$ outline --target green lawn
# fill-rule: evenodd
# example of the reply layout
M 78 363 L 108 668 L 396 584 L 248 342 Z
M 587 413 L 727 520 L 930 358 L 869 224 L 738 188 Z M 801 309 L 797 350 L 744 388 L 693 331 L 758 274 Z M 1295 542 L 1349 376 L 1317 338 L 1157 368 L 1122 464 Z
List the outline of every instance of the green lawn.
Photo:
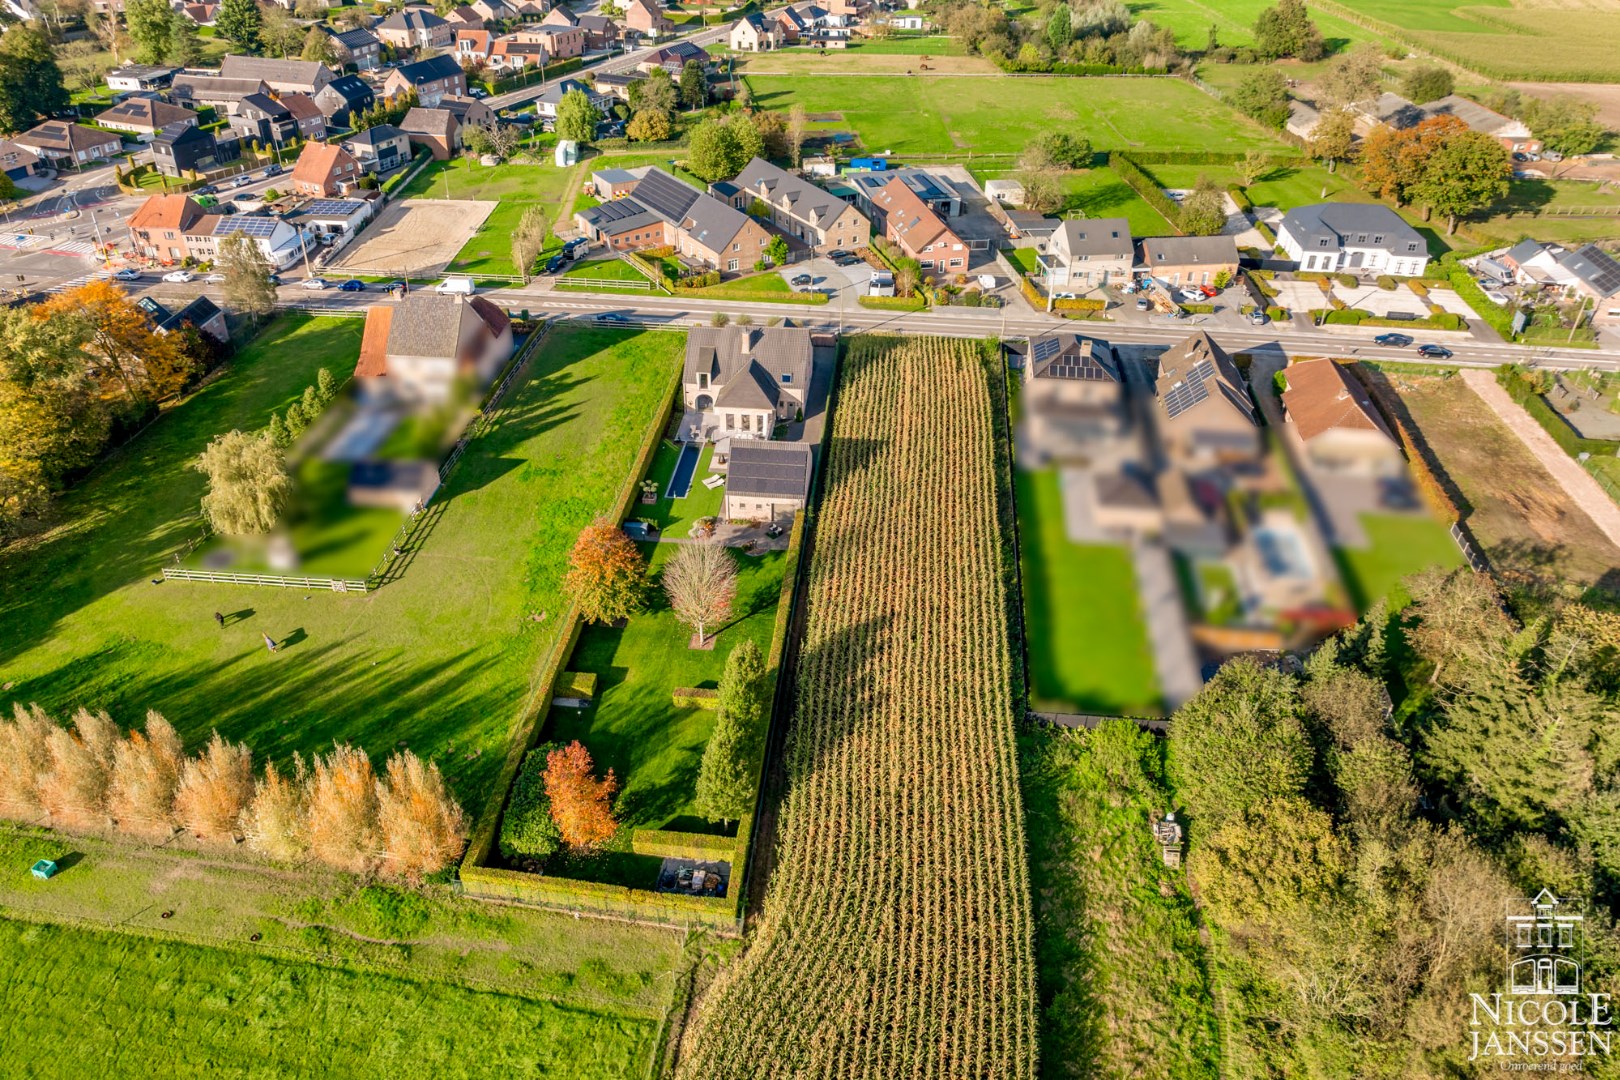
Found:
M 816 125 L 829 130 L 854 130 L 866 151 L 890 150 L 898 154 L 1017 154 L 1036 135 L 1058 126 L 1083 134 L 1099 149 L 1192 149 L 1242 151 L 1250 148 L 1281 149 L 1281 144 L 1256 125 L 1183 81 L 1172 79 L 1091 79 L 1028 77 L 804 77 L 750 76 L 747 80 L 760 107 L 780 110 L 798 102 L 812 112 L 839 112 L 845 119 Z
M 624 260 L 616 258 L 588 260 L 575 263 L 561 276 L 561 280 L 572 278 L 591 278 L 605 280 L 632 282 L 646 284 L 649 280 L 646 275 Z
M 1061 173 L 1060 179 L 1065 201 L 1056 216 L 1063 217 L 1076 215 L 1088 218 L 1125 217 L 1134 236 L 1166 235 L 1174 232 L 1169 223 L 1111 169 L 1102 167 Z M 1001 168 L 989 169 L 974 168 L 974 176 L 982 182 L 989 179 L 1013 177 L 1015 170 Z
M 1027 642 L 1032 696 L 1037 707 L 1108 714 L 1155 715 L 1163 710 L 1128 550 L 1121 545 L 1072 543 L 1065 534 L 1059 475 L 1054 469 L 1019 474 L 1017 492 Z
M 958 39 L 943 34 L 910 35 L 898 34 L 887 39 L 879 40 L 855 39 L 843 52 L 853 55 L 882 55 L 886 54 L 915 55 L 966 56 L 966 49 Z
M 426 166 L 403 189 L 401 196 L 423 199 L 440 198 L 493 201 L 499 204 L 446 269 L 476 275 L 480 272 L 507 275 L 519 273 L 512 261 L 510 239 L 526 210 L 537 205 L 545 211 L 547 229 L 551 229 L 561 207 L 570 194 L 569 181 L 573 168 L 559 169 L 547 160 L 542 164 L 507 163 L 491 167 L 480 165 L 475 157 L 460 157 Z M 553 238 L 548 241 L 547 251 L 560 248 L 560 243 Z
M 192 583 L 149 583 L 166 556 L 192 533 L 204 479 L 188 466 L 211 437 L 222 430 L 257 428 L 312 382 L 320 350 L 298 346 L 327 334 L 350 334 L 358 323 L 285 315 L 261 348 L 245 350 L 229 373 L 168 415 L 61 499 L 62 525 L 35 542 L 0 553 L 0 684 L 10 684 L 0 703 L 36 701 L 58 715 L 81 705 L 107 708 L 120 723 L 135 724 L 149 707 L 164 713 L 193 747 L 215 729 L 281 761 L 349 739 L 379 757 L 401 744 L 438 760 L 472 818 L 488 795 L 512 724 L 525 702 L 536 663 L 560 630 L 566 602 L 560 589 L 569 551 L 581 527 L 612 506 L 679 362 L 680 334 L 562 328 L 540 350 L 491 429 L 471 445 L 400 564 L 400 576 L 368 596 Z M 265 652 L 261 633 L 284 642 L 275 656 Z M 223 631 L 214 624 L 214 611 L 231 618 Z
M 1030 860 L 1040 1016 L 1040 1076 L 1047 1080 L 1129 1076 L 1143 1080 L 1211 1080 L 1222 1075 L 1219 1034 L 1205 953 L 1199 942 L 1199 920 L 1182 874 L 1166 870 L 1149 828 L 1149 815 L 1176 805 L 1163 780 L 1163 741 L 1122 721 L 1111 721 L 1097 731 L 1030 730 L 1018 739 Z
M 830 298 L 825 293 L 796 291 L 775 269 L 723 281 L 713 286 L 692 290 L 683 290 L 683 294 L 702 298 L 748 300 L 809 305 L 827 304 Z
M 709 489 L 701 482 L 711 474 L 710 464 L 713 448 L 710 444 L 702 448 L 690 490 L 685 498 L 671 499 L 665 497 L 665 492 L 681 451 L 667 441 L 660 445 L 649 471 L 649 478 L 658 485 L 658 501 L 650 506 L 639 503 L 631 509 L 631 517 L 652 519 L 669 538 L 685 539 L 693 523 L 702 518 L 718 516 L 724 493 L 724 485 Z
M 164 1076 L 357 1076 L 413 1074 L 425 1065 L 446 1076 L 485 1072 L 484 1062 L 518 1075 L 640 1076 L 670 1005 L 682 951 L 679 936 L 665 931 L 461 899 L 441 885 L 412 890 L 383 887 L 317 867 L 293 872 L 259 863 L 118 839 L 67 836 L 0 824 L 0 982 L 12 1007 L 6 1039 L 0 1041 L 0 1075 L 50 1077 L 113 1077 Z M 48 883 L 34 880 L 27 868 L 40 857 L 56 858 L 65 869 Z
M 1253 27 L 1261 10 L 1272 5 L 1269 0 L 1223 0 L 1217 5 L 1200 0 L 1134 0 L 1128 5 L 1136 18 L 1150 20 L 1156 25 L 1168 27 L 1176 33 L 1178 44 L 1185 49 L 1203 50 L 1207 46 L 1210 26 L 1215 25 L 1219 45 L 1235 47 L 1254 44 Z M 1309 15 L 1322 32 L 1330 49 L 1336 49 L 1355 41 L 1381 39 L 1379 35 L 1313 8 Z
M 1381 597 L 1398 606 L 1404 605 L 1406 594 L 1400 583 L 1404 577 L 1435 566 L 1450 568 L 1462 565 L 1461 553 L 1442 524 L 1426 515 L 1363 514 L 1361 520 L 1371 542 L 1367 549 L 1335 548 L 1335 557 L 1357 610 L 1363 611 Z
M 731 649 L 751 638 L 765 655 L 769 650 L 786 558 L 780 551 L 755 558 L 738 553 L 739 575 L 732 619 L 717 633 L 713 650 L 690 649 L 691 631 L 673 616 L 655 573 L 675 554 L 679 544 L 642 544 L 655 576 L 649 609 L 620 628 L 592 624 L 582 634 L 568 668 L 598 674 L 598 694 L 592 706 L 584 710 L 552 709 L 544 738 L 562 742 L 578 739 L 588 747 L 599 770 L 612 767 L 621 785 L 614 812 L 622 828 L 601 860 L 573 860 L 560 871 L 573 876 L 616 878 L 634 828 L 671 828 L 682 831 L 720 832 L 720 825 L 697 817 L 691 801 L 702 754 L 713 727 L 714 711 L 673 705 L 671 691 L 683 687 L 716 687 Z M 656 872 L 656 859 L 645 867 Z

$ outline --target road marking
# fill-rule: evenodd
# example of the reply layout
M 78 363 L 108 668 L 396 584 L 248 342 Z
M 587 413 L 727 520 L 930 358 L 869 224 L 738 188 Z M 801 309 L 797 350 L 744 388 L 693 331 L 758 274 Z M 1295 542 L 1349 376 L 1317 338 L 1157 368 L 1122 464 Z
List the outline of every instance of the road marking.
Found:
M 94 272 L 56 284 L 48 288 L 46 292 L 52 294 L 59 294 L 79 287 L 93 281 L 110 279 L 114 272 L 106 270 L 99 270 Z

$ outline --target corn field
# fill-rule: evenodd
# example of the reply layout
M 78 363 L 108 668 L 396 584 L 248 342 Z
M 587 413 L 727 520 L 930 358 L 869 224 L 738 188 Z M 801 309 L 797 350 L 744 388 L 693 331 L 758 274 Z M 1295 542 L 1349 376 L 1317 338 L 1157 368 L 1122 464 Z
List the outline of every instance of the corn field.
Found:
M 1012 670 L 1001 573 L 992 412 L 987 371 L 973 342 L 857 337 L 845 359 L 809 578 L 807 619 L 786 756 L 788 786 L 779 819 L 777 863 L 751 947 L 711 987 L 684 1043 L 680 1073 L 684 1077 L 1029 1078 L 1035 1073 L 1036 1035 L 1032 921 L 1011 708 Z

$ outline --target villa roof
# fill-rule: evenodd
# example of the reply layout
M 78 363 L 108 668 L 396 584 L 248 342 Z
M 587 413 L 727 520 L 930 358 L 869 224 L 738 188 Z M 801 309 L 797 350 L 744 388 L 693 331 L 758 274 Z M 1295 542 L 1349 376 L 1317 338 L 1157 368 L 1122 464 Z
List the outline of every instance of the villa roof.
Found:
M 1394 438 L 1373 405 L 1365 388 L 1341 365 L 1329 358 L 1288 365 L 1284 372 L 1289 388 L 1281 395 L 1284 405 L 1301 438 L 1307 442 L 1337 428 L 1376 432 L 1392 442 Z
M 809 446 L 801 443 L 733 439 L 730 444 L 730 455 L 727 467 L 726 491 L 728 495 L 804 499 L 808 497 L 813 459 Z

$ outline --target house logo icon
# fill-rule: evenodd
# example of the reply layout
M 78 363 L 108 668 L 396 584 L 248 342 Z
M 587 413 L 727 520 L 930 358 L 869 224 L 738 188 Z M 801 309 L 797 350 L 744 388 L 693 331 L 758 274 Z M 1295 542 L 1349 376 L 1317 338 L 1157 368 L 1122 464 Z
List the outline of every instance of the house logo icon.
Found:
M 1530 903 L 1530 913 L 1507 915 L 1507 970 L 1509 993 L 1516 995 L 1579 995 L 1581 967 L 1575 958 L 1581 945 L 1582 915 L 1564 909 L 1565 903 L 1544 887 Z

